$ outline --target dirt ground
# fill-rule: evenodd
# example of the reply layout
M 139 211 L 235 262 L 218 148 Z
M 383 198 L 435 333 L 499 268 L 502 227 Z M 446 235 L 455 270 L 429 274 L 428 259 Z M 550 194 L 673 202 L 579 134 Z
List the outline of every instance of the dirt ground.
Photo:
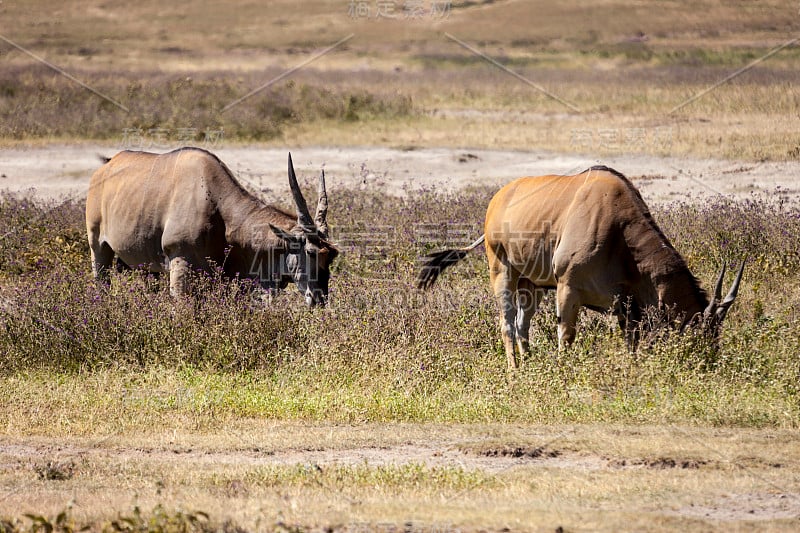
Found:
M 409 507 L 399 514 L 389 509 L 391 500 L 411 498 L 403 489 L 365 486 L 361 490 L 325 486 L 334 482 L 321 474 L 330 469 L 342 467 L 375 468 L 410 464 L 433 468 L 452 468 L 481 473 L 500 482 L 480 491 L 482 501 L 478 507 L 491 509 L 493 497 L 502 500 L 509 491 L 517 495 L 514 512 L 498 515 L 488 510 L 481 525 L 490 530 L 537 530 L 544 524 L 580 530 L 593 522 L 611 530 L 629 515 L 646 519 L 639 530 L 678 525 L 701 530 L 736 527 L 791 529 L 800 525 L 800 463 L 794 432 L 781 430 L 704 429 L 673 426 L 653 427 L 582 426 L 532 427 L 489 425 L 338 425 L 259 422 L 245 422 L 245 427 L 228 428 L 212 435 L 184 434 L 166 431 L 143 436 L 116 435 L 103 438 L 0 438 L 0 513 L 13 509 L 72 500 L 90 510 L 94 504 L 147 503 L 151 497 L 209 510 L 244 509 L 280 490 L 260 487 L 253 474 L 270 468 L 295 467 L 321 476 L 310 475 L 312 493 L 326 514 L 321 520 L 349 529 L 368 515 L 403 521 L 423 517 L 430 523 L 452 523 L 450 530 L 475 530 L 475 521 L 460 522 L 436 507 L 445 497 L 459 517 L 457 500 L 469 492 L 464 505 L 474 505 L 475 492 L 462 490 L 427 496 L 424 487 L 407 487 L 435 504 L 429 509 Z M 292 517 L 292 509 L 302 508 L 307 494 L 287 488 L 275 516 Z M 64 479 L 46 475 L 50 471 L 64 473 Z M 114 485 L 114 494 L 96 495 Z M 298 512 L 314 525 L 317 518 Z M 9 491 L 8 479 L 17 480 Z
M 755 192 L 772 193 L 778 191 L 791 198 L 800 196 L 800 162 L 776 162 L 744 163 L 734 161 L 628 155 L 599 160 L 588 156 L 534 152 L 456 149 L 417 149 L 309 147 L 292 150 L 294 163 L 300 179 L 310 184 L 315 180 L 320 168 L 325 168 L 330 191 L 340 186 L 367 187 L 398 194 L 421 188 L 457 189 L 468 186 L 500 186 L 519 176 L 549 174 L 572 174 L 598 164 L 610 166 L 631 178 L 640 189 L 646 201 L 655 203 L 674 200 L 697 201 L 719 194 L 746 197 Z M 83 144 L 5 149 L 0 152 L 0 190 L 31 193 L 44 198 L 77 197 L 85 195 L 89 177 L 101 164 L 98 156 L 112 156 L 120 150 L 118 146 Z M 286 174 L 286 149 L 251 147 L 217 147 L 212 150 L 230 167 L 240 180 L 261 191 L 268 202 L 287 199 Z

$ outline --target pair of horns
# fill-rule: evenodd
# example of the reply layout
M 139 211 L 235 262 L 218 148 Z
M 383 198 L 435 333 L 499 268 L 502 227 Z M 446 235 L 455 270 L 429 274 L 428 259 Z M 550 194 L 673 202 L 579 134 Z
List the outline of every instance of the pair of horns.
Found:
M 303 228 L 306 233 L 318 233 L 323 237 L 327 235 L 328 229 L 327 219 L 328 203 L 324 173 L 324 169 L 320 177 L 318 189 L 318 202 L 315 216 L 312 220 L 306 201 L 300 189 L 294 169 L 291 154 L 288 155 L 288 172 L 290 188 L 297 208 L 298 218 L 298 224 Z
M 746 257 L 742 262 L 735 279 L 727 295 L 722 300 L 722 287 L 726 270 L 726 266 L 724 263 L 716 283 L 713 298 L 706 309 L 704 314 L 708 319 L 715 315 L 720 320 L 724 319 L 725 315 L 737 296 L 746 261 Z

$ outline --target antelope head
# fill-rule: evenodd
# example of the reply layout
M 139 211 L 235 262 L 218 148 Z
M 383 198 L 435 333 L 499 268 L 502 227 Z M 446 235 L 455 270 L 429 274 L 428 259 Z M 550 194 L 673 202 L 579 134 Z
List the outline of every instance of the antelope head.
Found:
M 303 294 L 308 306 L 325 305 L 328 295 L 328 287 L 330 275 L 330 265 L 339 252 L 328 239 L 328 225 L 327 220 L 328 202 L 325 183 L 324 170 L 320 177 L 318 189 L 318 201 L 316 215 L 312 218 L 296 177 L 290 153 L 288 163 L 288 175 L 290 187 L 297 211 L 297 224 L 290 232 L 270 224 L 272 231 L 286 243 L 287 249 L 284 259 L 284 267 Z

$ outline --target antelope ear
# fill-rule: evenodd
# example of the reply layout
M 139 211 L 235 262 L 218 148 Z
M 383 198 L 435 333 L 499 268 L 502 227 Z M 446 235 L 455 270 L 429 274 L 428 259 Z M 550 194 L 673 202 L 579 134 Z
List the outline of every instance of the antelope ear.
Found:
M 292 234 L 272 224 L 268 224 L 271 230 L 276 236 L 289 243 L 301 243 L 305 240 L 302 238 Z

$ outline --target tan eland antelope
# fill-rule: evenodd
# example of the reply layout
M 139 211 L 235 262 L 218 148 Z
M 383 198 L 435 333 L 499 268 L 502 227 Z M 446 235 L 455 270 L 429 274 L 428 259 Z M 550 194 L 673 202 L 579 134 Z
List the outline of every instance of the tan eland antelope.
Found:
M 578 313 L 581 307 L 603 312 L 612 310 L 617 316 L 631 348 L 635 349 L 639 332 L 648 326 L 643 315 L 648 308 L 658 309 L 665 322 L 676 324 L 680 330 L 690 324 L 702 324 L 715 339 L 725 315 L 736 297 L 744 268 L 743 262 L 726 298 L 720 297 L 725 267 L 720 274 L 711 301 L 688 268 L 686 263 L 657 225 L 637 189 L 619 172 L 604 166 L 596 166 L 574 176 L 551 175 L 519 178 L 500 189 L 490 202 L 486 214 L 484 235 L 468 247 L 437 252 L 424 257 L 418 279 L 419 288 L 430 288 L 444 269 L 456 263 L 485 241 L 492 287 L 500 308 L 502 336 L 510 369 L 517 366 L 515 348 L 522 354 L 527 353 L 530 322 L 545 290 L 556 289 L 559 347 L 563 348 L 574 340 Z
M 324 304 L 328 295 L 329 267 L 339 251 L 328 239 L 327 209 L 328 205 L 324 174 L 320 176 L 316 216 L 312 218 L 297 181 L 290 154 L 288 161 L 288 179 L 296 210 L 296 214 L 262 203 L 239 184 L 225 164 L 212 153 L 196 148 L 183 148 L 164 154 L 124 151 L 111 158 L 92 175 L 86 202 L 86 222 L 94 276 L 99 280 L 106 281 L 115 256 L 118 268 L 135 267 L 158 273 L 169 272 L 171 295 L 185 295 L 188 290 L 188 274 L 192 269 L 210 271 L 215 265 L 231 277 L 257 278 L 264 288 L 284 288 L 290 282 L 295 282 L 309 306 Z

